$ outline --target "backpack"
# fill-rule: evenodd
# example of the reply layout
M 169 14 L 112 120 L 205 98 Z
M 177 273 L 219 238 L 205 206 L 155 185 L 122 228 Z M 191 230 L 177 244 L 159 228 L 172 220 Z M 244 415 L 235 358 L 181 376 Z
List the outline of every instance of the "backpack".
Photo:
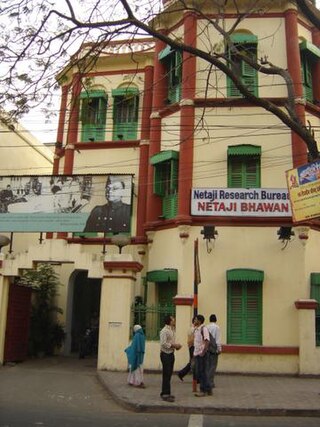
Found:
M 217 344 L 215 339 L 212 334 L 211 334 L 209 330 L 209 336 L 210 340 L 209 345 L 207 351 L 213 354 L 217 354 Z M 201 333 L 204 340 L 203 328 L 201 328 Z

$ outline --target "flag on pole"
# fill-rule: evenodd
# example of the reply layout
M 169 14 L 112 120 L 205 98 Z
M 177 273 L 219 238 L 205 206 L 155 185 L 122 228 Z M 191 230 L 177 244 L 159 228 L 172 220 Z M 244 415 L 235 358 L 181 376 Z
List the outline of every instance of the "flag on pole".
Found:
M 201 282 L 200 265 L 199 261 L 198 244 L 198 240 L 197 238 L 194 242 L 194 304 L 193 302 L 194 310 L 194 315 L 195 317 L 198 313 L 198 286 Z

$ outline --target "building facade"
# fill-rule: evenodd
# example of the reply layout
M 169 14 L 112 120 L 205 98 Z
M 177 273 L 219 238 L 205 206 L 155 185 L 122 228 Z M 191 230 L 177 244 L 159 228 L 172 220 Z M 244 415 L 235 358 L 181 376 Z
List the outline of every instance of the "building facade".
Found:
M 32 246 L 27 253 L 19 253 L 14 260 L 5 257 L 2 262 L 2 295 L 9 291 L 11 277 L 18 275 L 20 269 L 33 267 L 35 262 L 53 262 L 63 285 L 60 298 L 67 335 L 64 351 L 68 355 L 77 349 L 77 334 L 94 311 L 99 311 L 100 327 L 98 357 L 98 369 L 126 369 L 124 350 L 130 338 L 130 326 L 137 318 L 132 315 L 132 304 L 137 300 L 148 306 L 175 307 L 178 340 L 184 344 L 193 313 L 196 292 L 198 311 L 208 319 L 211 313 L 216 313 L 222 332 L 224 350 L 218 365 L 221 371 L 293 374 L 320 374 L 320 329 L 317 304 L 320 300 L 320 267 L 317 252 L 320 241 L 318 221 L 293 225 L 285 171 L 308 162 L 306 146 L 300 138 L 271 113 L 244 98 L 228 76 L 202 58 L 175 49 L 161 40 L 143 39 L 129 42 L 112 42 L 103 49 L 93 68 L 81 75 L 76 67 L 63 78 L 59 127 L 53 167 L 53 175 L 74 175 L 107 174 L 115 183 L 118 175 L 132 177 L 132 195 L 130 231 L 119 232 L 48 233 L 44 242 Z M 288 70 L 294 82 L 296 111 L 302 121 L 317 130 L 320 123 L 320 32 L 288 1 L 279 1 L 261 11 L 249 14 L 230 35 L 232 42 L 252 58 L 267 58 L 271 63 Z M 153 22 L 154 27 L 173 39 L 209 52 L 225 48 L 224 39 L 216 28 L 208 25 L 208 19 L 217 18 L 218 10 L 204 2 L 202 16 L 189 9 L 182 13 L 175 1 L 165 2 L 163 11 Z M 280 76 L 262 74 L 229 51 L 233 66 L 249 91 L 286 109 L 287 88 Z M 160 369 L 159 341 L 149 339 L 147 345 L 145 368 Z M 237 18 L 236 12 L 230 5 L 224 16 L 224 28 L 231 28 Z M 201 281 L 195 293 L 194 265 L 195 249 L 198 248 Z M 186 344 L 176 357 L 176 366 L 182 365 L 188 356 Z M 146 330 L 154 323 L 148 311 L 143 319 Z M 92 45 L 85 45 L 80 53 L 89 51 Z

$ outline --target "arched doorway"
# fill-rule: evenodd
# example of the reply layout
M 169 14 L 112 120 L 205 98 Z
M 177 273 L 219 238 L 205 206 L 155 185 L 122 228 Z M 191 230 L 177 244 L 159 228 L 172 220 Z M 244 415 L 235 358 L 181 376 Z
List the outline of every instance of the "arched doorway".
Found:
M 93 323 L 99 324 L 100 305 L 101 283 L 101 279 L 92 278 L 88 278 L 88 271 L 76 271 L 73 282 L 72 303 L 72 308 L 70 307 L 72 315 L 71 320 L 71 339 L 70 348 L 71 352 L 79 352 L 79 343 L 85 332 Z

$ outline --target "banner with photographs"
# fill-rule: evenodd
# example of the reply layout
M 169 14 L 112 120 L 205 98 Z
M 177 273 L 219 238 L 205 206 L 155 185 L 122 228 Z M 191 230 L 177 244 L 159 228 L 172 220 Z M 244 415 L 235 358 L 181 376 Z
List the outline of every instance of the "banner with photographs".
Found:
M 48 176 L 14 176 L 0 177 L 0 232 L 81 232 L 125 233 L 130 232 L 132 196 L 132 175 L 76 175 L 68 176 L 64 175 Z

